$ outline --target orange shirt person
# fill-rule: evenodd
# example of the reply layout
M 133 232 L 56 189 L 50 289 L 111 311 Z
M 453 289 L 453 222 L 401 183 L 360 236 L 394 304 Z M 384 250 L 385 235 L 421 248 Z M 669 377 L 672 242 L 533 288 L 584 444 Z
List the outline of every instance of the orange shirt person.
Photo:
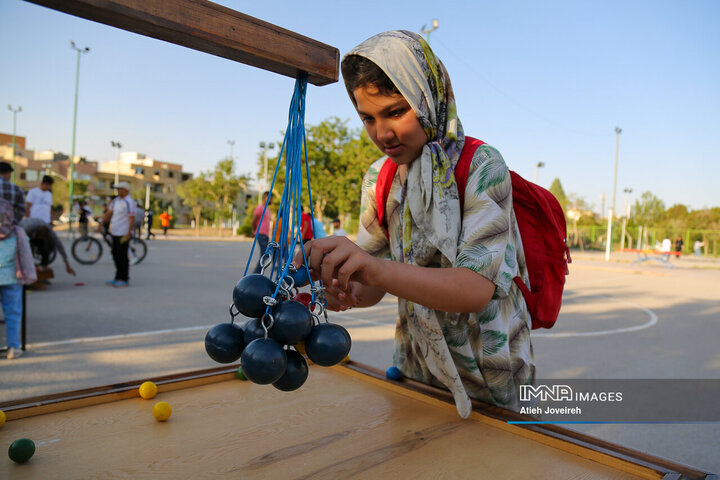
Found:
M 167 231 L 170 225 L 170 221 L 171 221 L 173 217 L 166 211 L 164 211 L 159 217 L 163 231 L 164 236 L 167 236 Z

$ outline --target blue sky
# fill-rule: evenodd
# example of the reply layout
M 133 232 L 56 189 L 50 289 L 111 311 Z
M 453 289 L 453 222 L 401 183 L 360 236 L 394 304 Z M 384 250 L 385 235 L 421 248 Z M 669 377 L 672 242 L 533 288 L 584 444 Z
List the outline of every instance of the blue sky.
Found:
M 616 208 L 623 209 L 623 188 L 632 188 L 631 201 L 649 189 L 669 206 L 678 202 L 697 208 L 720 205 L 718 136 L 720 129 L 720 1 L 476 1 L 376 1 L 291 2 L 268 0 L 262 2 L 222 1 L 223 5 L 337 47 L 342 55 L 369 36 L 388 29 L 417 30 L 437 17 L 440 27 L 430 35 L 430 43 L 451 74 L 460 116 L 466 132 L 497 147 L 511 168 L 532 181 L 537 162 L 545 162 L 537 182 L 547 188 L 554 177 L 560 178 L 566 192 L 578 195 L 599 209 L 602 195 L 612 196 L 616 125 L 621 127 Z M 71 16 L 18 0 L 0 0 L 0 44 L 3 54 L 0 81 L 0 132 L 12 133 L 12 114 L 4 105 L 22 106 L 16 132 L 27 137 L 29 149 L 71 151 L 75 55 L 69 41 L 92 48 L 81 64 L 76 153 L 101 162 L 116 158 L 110 140 L 121 141 L 124 150 L 142 152 L 156 159 L 183 164 L 191 172 L 207 170 L 229 153 L 232 139 L 239 172 L 254 172 L 259 142 L 281 140 L 294 83 L 292 79 Z M 350 121 L 351 127 L 361 126 L 341 83 L 308 89 L 306 123 L 315 124 L 333 115 Z

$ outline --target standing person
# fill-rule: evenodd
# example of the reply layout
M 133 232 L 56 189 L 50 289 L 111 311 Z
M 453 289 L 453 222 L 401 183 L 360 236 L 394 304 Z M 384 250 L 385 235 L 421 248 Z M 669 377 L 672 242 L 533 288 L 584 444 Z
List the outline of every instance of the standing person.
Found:
M 112 186 L 118 190 L 118 196 L 113 199 L 104 215 L 102 221 L 110 223 L 109 232 L 112 237 L 112 253 L 116 271 L 114 280 L 105 283 L 116 288 L 129 287 L 129 260 L 128 253 L 130 240 L 134 226 L 134 222 L 136 214 L 136 206 L 135 202 L 129 195 L 130 184 L 124 181 Z
M 317 238 L 323 238 L 327 236 L 323 222 L 318 218 L 314 218 L 313 221 L 313 233 L 316 239 Z
M 35 269 L 28 241 L 23 230 L 14 224 L 14 206 L 4 198 L 0 198 L 0 296 L 6 327 L 6 333 L 7 359 L 16 359 L 24 353 L 21 348 L 20 329 L 23 308 L 22 299 L 23 284 L 31 284 L 37 280 Z
M 702 256 L 702 249 L 704 246 L 704 242 L 699 239 L 698 239 L 694 242 L 693 249 L 693 254 L 696 256 Z
M 683 250 L 684 244 L 684 242 L 680 236 L 676 239 L 675 243 L 674 248 L 675 246 L 676 257 L 680 256 Z
M 333 220 L 334 235 L 337 236 L 347 236 L 347 232 L 341 227 L 341 219 L 337 218 Z
M 265 252 L 269 243 L 270 227 L 270 212 L 268 208 L 263 217 L 264 207 L 270 192 L 265 191 L 262 196 L 262 201 L 255 208 L 253 212 L 252 224 L 253 234 L 256 238 L 259 255 L 259 259 L 253 273 L 261 273 L 261 265 L 260 260 Z
M 81 200 L 77 206 L 79 216 L 78 220 L 79 226 L 79 230 L 83 238 L 88 236 L 88 232 L 89 218 L 93 217 L 92 216 L 92 210 L 87 204 L 85 200 Z
M 170 221 L 171 221 L 173 217 L 169 214 L 167 210 L 165 210 L 159 217 L 161 222 L 161 226 L 163 229 L 163 234 L 166 239 L 167 236 L 167 232 L 170 225 Z
M 303 207 L 301 212 L 301 236 L 303 243 L 313 239 L 314 236 L 313 231 L 313 223 L 311 215 L 305 212 Z
M 471 398 L 518 410 L 520 386 L 534 383 L 535 367 L 530 336 L 531 320 L 523 295 L 513 280 L 516 276 L 529 283 L 524 252 L 513 208 L 511 176 L 498 150 L 484 143 L 473 153 L 462 210 L 453 170 L 465 143 L 465 134 L 458 116 L 448 72 L 421 36 L 410 31 L 392 31 L 376 35 L 353 49 L 341 62 L 346 89 L 371 139 L 386 156 L 369 167 L 362 184 L 361 213 L 357 245 L 345 237 L 334 236 L 315 240 L 305 245 L 312 276 L 323 280 L 329 309 L 338 310 L 375 305 L 387 292 L 399 298 L 393 362 L 406 377 L 451 390 L 460 416 L 470 416 Z M 386 204 L 387 231 L 379 224 L 375 189 L 379 172 L 387 157 L 398 165 Z M 303 262 L 296 256 L 296 266 Z
M 29 191 L 26 200 L 26 217 L 33 218 L 37 218 L 42 220 L 47 224 L 52 225 L 51 212 L 53 202 L 52 191 L 52 186 L 55 180 L 46 174 L 42 179 L 40 187 L 35 187 Z
M 11 174 L 13 170 L 12 166 L 6 162 L 0 162 L 0 198 L 3 198 L 10 202 L 13 208 L 13 225 L 18 225 L 26 214 L 25 194 L 22 188 L 15 184 L 10 182 Z
M 145 214 L 146 223 L 147 227 L 146 239 L 149 240 L 152 236 L 153 240 L 155 238 L 155 234 L 151 232 L 153 221 L 153 214 L 152 209 L 146 209 Z
M 666 237 L 662 242 L 661 247 L 661 252 L 668 253 L 670 253 L 672 249 L 672 243 L 670 239 Z

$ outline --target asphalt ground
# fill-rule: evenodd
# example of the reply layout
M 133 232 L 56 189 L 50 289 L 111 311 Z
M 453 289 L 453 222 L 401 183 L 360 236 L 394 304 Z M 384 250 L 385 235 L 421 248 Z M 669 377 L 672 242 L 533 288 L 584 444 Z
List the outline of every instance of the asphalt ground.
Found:
M 58 260 L 54 265 L 56 277 L 46 291 L 32 291 L 27 294 L 28 352 L 18 360 L 0 359 L 0 402 L 22 398 L 217 366 L 204 352 L 203 339 L 210 326 L 229 320 L 232 287 L 242 276 L 251 244 L 245 241 L 177 239 L 149 241 L 148 257 L 139 265 L 130 267 L 131 287 L 118 290 L 104 285 L 115 273 L 108 250 L 96 265 L 84 266 L 72 261 L 78 277 L 67 275 Z M 687 258 L 672 261 L 678 267 L 670 270 L 657 261 L 632 265 L 635 256 L 614 254 L 610 263 L 604 262 L 602 254 L 575 254 L 557 327 L 532 333 L 539 378 L 672 378 L 720 379 L 720 294 L 720 266 L 716 261 Z M 720 474 L 720 424 L 690 424 L 686 425 L 580 425 L 573 428 L 606 440 Z M 353 340 L 351 359 L 385 370 L 391 364 L 396 311 L 395 300 L 388 296 L 375 307 L 330 314 L 330 320 L 346 326 Z M 0 329 L 0 342 L 4 340 L 4 329 Z

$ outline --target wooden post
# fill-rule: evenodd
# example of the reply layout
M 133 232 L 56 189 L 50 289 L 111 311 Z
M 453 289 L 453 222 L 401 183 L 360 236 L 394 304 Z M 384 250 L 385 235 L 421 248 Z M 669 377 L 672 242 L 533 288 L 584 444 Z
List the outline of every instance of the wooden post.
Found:
M 27 0 L 27 1 L 90 20 L 183 46 L 295 78 L 302 72 L 306 72 L 310 83 L 318 86 L 338 82 L 339 52 L 336 48 L 266 22 L 205 0 Z

